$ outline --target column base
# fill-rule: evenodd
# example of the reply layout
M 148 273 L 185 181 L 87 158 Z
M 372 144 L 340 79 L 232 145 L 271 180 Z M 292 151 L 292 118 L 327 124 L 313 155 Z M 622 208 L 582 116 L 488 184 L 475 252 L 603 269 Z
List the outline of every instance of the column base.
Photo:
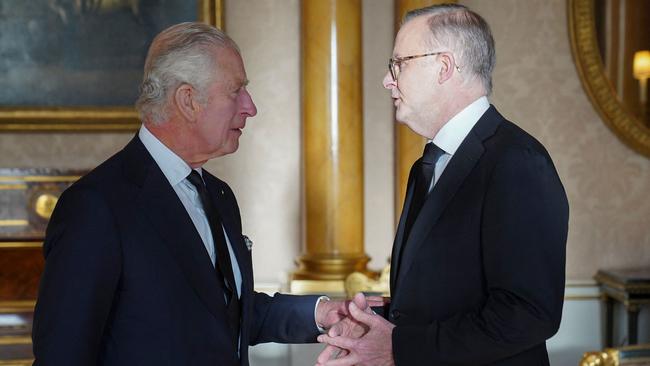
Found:
M 366 266 L 370 259 L 366 254 L 359 255 L 341 255 L 337 256 L 317 255 L 304 255 L 298 258 L 299 268 L 292 274 L 291 285 L 291 292 L 303 294 L 310 293 L 324 293 L 345 296 L 345 280 L 350 273 L 355 272 L 359 272 L 371 275 Z
M 290 283 L 290 290 L 291 294 L 325 294 L 332 297 L 342 298 L 346 296 L 345 287 L 345 280 L 302 280 L 292 279 Z

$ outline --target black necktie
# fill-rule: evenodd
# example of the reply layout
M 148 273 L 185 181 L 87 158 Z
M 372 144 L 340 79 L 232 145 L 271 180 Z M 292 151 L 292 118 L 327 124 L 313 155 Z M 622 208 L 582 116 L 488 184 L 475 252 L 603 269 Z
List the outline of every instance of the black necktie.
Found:
M 235 283 L 230 256 L 223 231 L 220 217 L 218 212 L 215 208 L 209 195 L 203 179 L 197 171 L 192 170 L 187 179 L 196 189 L 200 199 L 212 233 L 216 258 L 216 263 L 215 267 L 219 281 L 221 282 L 224 291 L 229 321 L 235 337 L 235 347 L 238 348 L 238 343 L 240 324 L 240 304 Z
M 417 173 L 414 184 L 414 191 L 406 221 L 404 235 L 404 244 L 409 236 L 413 225 L 428 195 L 430 185 L 434 175 L 436 161 L 444 154 L 444 151 L 437 146 L 432 142 L 425 144 L 422 158 L 416 171 Z

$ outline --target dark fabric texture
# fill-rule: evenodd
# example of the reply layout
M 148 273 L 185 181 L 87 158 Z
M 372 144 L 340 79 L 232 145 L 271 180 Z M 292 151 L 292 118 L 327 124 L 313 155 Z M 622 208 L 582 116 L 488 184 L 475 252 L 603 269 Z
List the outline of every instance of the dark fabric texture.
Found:
M 491 105 L 461 144 L 425 201 L 407 237 L 405 223 L 415 192 L 415 182 L 420 159 L 412 166 L 406 197 L 393 248 L 391 271 L 391 305 L 386 317 L 396 325 L 392 333 L 394 358 L 397 366 L 424 365 L 549 365 L 545 342 L 557 331 L 561 318 L 565 280 L 565 258 L 569 208 L 565 192 L 549 155 L 539 142 L 503 117 Z
M 314 306 L 318 296 L 269 295 L 254 292 L 251 254 L 244 242 L 238 205 L 229 185 L 204 171 L 203 176 L 207 190 L 228 236 L 242 274 L 240 358 L 233 340 L 223 289 L 203 243 L 183 205 L 154 160 L 136 136 L 124 149 L 82 178 L 63 193 L 49 223 L 43 248 L 46 261 L 34 317 L 33 334 L 34 364 L 46 366 L 58 365 L 75 366 L 101 365 L 178 366 L 248 365 L 248 346 L 263 342 L 300 343 L 314 342 L 318 332 L 314 322 Z
M 422 207 L 428 196 L 430 186 L 434 175 L 436 162 L 445 152 L 432 142 L 425 144 L 421 159 L 415 163 L 412 169 L 419 173 L 415 175 L 413 194 L 409 211 L 406 220 L 404 232 L 404 240 L 406 240 L 410 234 L 412 226 L 419 214 Z M 398 268 L 395 273 L 399 274 L 399 265 L 402 263 L 397 263 Z M 404 249 L 404 243 L 402 243 L 402 252 Z
M 192 170 L 186 179 L 196 188 L 211 230 L 212 234 L 216 259 L 215 271 L 218 279 L 224 291 L 224 295 L 229 323 L 233 334 L 233 344 L 237 347 L 239 340 L 241 310 L 229 252 L 224 234 L 223 233 L 221 220 L 217 211 L 213 204 L 203 180 L 200 175 L 196 170 Z

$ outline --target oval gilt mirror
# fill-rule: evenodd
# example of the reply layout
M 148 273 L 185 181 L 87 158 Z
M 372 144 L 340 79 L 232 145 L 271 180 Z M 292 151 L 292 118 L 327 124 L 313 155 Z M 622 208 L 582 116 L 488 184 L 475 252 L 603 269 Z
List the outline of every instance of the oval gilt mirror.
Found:
M 648 96 L 648 80 L 650 76 L 650 1 L 644 0 L 568 0 L 569 29 L 574 60 L 583 85 L 591 101 L 605 122 L 624 143 L 650 158 L 650 104 Z

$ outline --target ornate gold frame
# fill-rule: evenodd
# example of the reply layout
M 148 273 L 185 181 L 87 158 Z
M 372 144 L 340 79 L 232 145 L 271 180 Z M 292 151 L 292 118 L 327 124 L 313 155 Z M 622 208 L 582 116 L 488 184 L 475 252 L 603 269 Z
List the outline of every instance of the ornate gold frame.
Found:
M 593 105 L 608 126 L 625 144 L 650 158 L 650 129 L 642 123 L 639 119 L 628 112 L 620 101 L 605 75 L 599 52 L 596 36 L 594 16 L 594 0 L 567 0 L 568 8 L 568 19 L 573 57 L 583 86 Z
M 134 131 L 140 125 L 139 116 L 133 107 L 59 107 L 52 108 L 40 107 L 6 107 L 0 106 L 0 132 L 60 131 Z M 224 0 L 197 0 L 198 19 L 223 29 L 224 25 Z

